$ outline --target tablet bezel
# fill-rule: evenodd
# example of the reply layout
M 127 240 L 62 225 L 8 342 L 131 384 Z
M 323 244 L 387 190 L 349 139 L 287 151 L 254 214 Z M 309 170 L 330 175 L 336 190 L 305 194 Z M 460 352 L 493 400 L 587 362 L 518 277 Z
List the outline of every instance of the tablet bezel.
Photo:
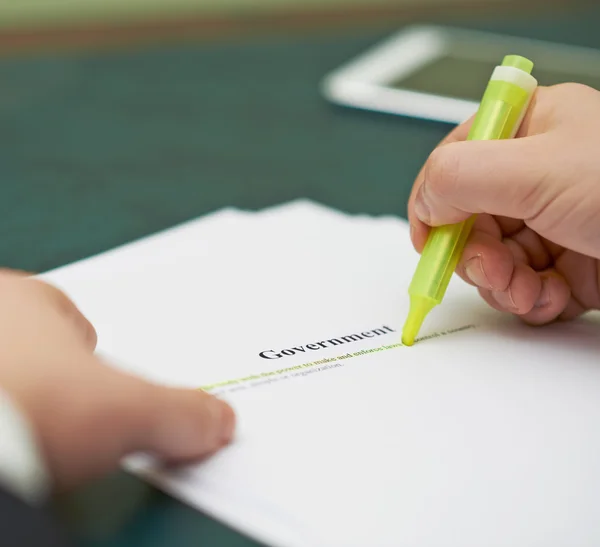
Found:
M 584 70 L 592 70 L 600 74 L 600 50 L 475 31 L 435 26 L 411 26 L 397 33 L 326 76 L 322 83 L 322 92 L 328 100 L 341 105 L 363 109 L 457 124 L 462 122 L 476 112 L 478 103 L 470 100 L 420 92 L 390 86 L 391 82 L 399 82 L 405 77 L 451 50 L 463 58 L 490 61 L 490 73 L 506 54 L 513 53 L 526 56 L 538 63 L 551 63 L 565 71 L 572 71 L 574 78 Z

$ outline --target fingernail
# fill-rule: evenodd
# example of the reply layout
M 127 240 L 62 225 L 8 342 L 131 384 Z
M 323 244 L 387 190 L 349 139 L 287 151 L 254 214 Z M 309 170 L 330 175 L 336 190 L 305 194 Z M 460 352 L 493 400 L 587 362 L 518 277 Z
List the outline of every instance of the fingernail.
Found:
M 423 183 L 418 190 L 417 195 L 415 201 L 415 213 L 418 218 L 424 223 L 429 225 L 430 217 L 430 213 L 429 208 L 425 202 L 424 193 L 424 189 L 425 183 Z
M 548 279 L 542 279 L 542 288 L 539 296 L 534 306 L 536 308 L 540 308 L 547 307 L 551 302 L 549 284 Z
M 518 308 L 515 303 L 511 293 L 510 287 L 507 291 L 493 291 L 491 294 L 494 299 L 501 307 L 507 311 L 514 313 L 518 312 Z
M 492 289 L 491 283 L 489 281 L 483 267 L 483 263 L 480 254 L 468 260 L 464 266 L 465 273 L 469 280 L 477 286 L 486 289 Z

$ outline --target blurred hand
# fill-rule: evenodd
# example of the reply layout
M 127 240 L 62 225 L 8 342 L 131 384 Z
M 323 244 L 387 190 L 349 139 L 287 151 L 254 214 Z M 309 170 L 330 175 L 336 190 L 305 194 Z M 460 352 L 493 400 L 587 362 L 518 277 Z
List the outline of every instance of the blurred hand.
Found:
M 543 324 L 557 319 L 568 320 L 600 305 L 600 92 L 577 84 L 566 84 L 547 88 L 539 88 L 516 140 L 465 142 L 472 120 L 456 128 L 430 156 L 415 183 L 409 203 L 409 215 L 413 245 L 421 253 L 430 227 L 459 222 L 476 212 L 479 216 L 456 272 L 465 280 L 476 287 L 487 303 L 496 309 L 518 315 L 531 324 Z
M 234 428 L 234 413 L 229 406 L 204 392 L 160 387 L 118 371 L 102 363 L 94 354 L 96 334 L 92 326 L 62 292 L 40 281 L 13 272 L 1 271 L 0 279 L 0 387 L 7 392 L 32 424 L 43 455 L 57 487 L 63 489 L 116 468 L 124 455 L 139 451 L 149 452 L 170 463 L 182 462 L 211 454 L 230 441 Z

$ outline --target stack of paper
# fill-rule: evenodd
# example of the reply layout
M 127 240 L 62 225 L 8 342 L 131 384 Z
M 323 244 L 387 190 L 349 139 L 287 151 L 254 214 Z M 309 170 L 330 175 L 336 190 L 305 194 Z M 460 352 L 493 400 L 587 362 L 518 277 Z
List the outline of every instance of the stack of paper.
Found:
M 407 288 L 418 257 L 411 247 L 406 223 L 398 218 L 350 216 L 303 200 L 257 213 L 226 210 L 43 276 L 66 291 L 95 325 L 99 334 L 99 350 L 117 365 L 160 383 L 208 389 L 228 400 L 237 411 L 239 424 L 235 442 L 209 461 L 176 471 L 165 471 L 143 458 L 128 461 L 129 468 L 186 502 L 267 543 L 277 546 L 532 546 L 599 545 L 600 490 L 600 322 L 595 314 L 579 321 L 535 329 L 487 308 L 473 288 L 455 279 L 443 304 L 431 313 L 414 348 L 400 345 L 400 331 L 408 309 Z

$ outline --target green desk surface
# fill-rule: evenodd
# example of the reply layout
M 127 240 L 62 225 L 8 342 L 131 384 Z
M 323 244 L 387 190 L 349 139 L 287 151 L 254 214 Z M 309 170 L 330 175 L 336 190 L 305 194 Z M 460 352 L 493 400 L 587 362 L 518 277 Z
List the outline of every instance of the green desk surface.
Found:
M 62 53 L 0 59 L 0 231 L 0 258 L 2 265 L 40 272 L 93 254 L 227 205 L 253 209 L 304 196 L 352 212 L 403 214 L 412 181 L 429 152 L 449 129 L 446 125 L 336 108 L 324 102 L 317 86 L 323 75 L 395 29 L 391 28 L 343 30 L 329 35 L 254 38 L 244 43 L 194 43 L 121 51 Z M 131 477 L 119 474 L 63 500 L 58 508 L 68 516 L 84 547 L 178 547 L 204 545 L 247 547 L 256 544 L 200 514 L 156 492 Z M 600 47 L 600 10 L 587 9 L 578 13 L 549 15 L 513 21 L 509 18 L 451 23 L 522 35 Z

